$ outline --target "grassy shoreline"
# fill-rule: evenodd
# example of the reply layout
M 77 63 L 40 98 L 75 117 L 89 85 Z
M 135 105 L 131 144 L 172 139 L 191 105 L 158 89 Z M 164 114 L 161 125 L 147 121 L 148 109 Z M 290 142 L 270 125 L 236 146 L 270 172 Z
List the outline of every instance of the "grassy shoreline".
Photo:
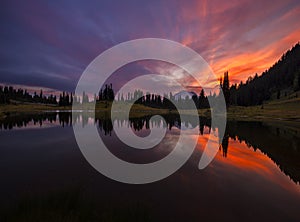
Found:
M 262 106 L 256 106 L 246 107 L 232 106 L 228 107 L 227 112 L 227 120 L 246 121 L 271 121 L 296 122 L 300 123 L 300 98 L 293 98 L 295 99 L 274 101 L 266 103 Z M 71 106 L 62 107 L 50 105 L 40 104 L 10 104 L 8 105 L 0 105 L 0 119 L 2 119 L 9 115 L 13 115 L 26 114 L 41 113 L 49 111 L 68 111 L 73 110 Z M 130 117 L 141 117 L 146 115 L 163 114 L 176 114 L 178 111 L 165 109 L 146 107 L 142 105 L 137 104 L 131 108 Z M 102 114 L 110 111 L 111 104 L 103 102 L 96 105 L 96 109 L 97 115 L 102 116 Z M 202 117 L 206 117 L 210 118 L 210 109 L 198 109 L 198 115 Z M 188 115 L 192 112 L 190 110 L 182 111 Z M 122 114 L 122 105 L 120 108 L 116 107 Z

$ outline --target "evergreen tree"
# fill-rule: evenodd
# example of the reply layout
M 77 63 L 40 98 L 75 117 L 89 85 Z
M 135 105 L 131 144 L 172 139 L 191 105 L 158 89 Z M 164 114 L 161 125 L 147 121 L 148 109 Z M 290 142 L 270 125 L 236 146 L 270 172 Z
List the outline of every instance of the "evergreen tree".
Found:
M 227 70 L 224 74 L 224 78 L 222 83 L 222 77 L 220 81 L 221 88 L 222 88 L 225 99 L 226 105 L 229 105 L 230 99 L 230 95 L 229 80 L 229 75 Z

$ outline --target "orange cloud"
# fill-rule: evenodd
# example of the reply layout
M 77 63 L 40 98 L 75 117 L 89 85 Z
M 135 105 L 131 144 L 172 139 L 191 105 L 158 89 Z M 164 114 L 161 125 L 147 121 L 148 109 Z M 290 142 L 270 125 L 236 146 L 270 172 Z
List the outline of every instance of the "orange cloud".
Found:
M 281 56 L 286 51 L 299 41 L 300 31 L 300 6 L 294 2 L 290 1 L 265 1 L 258 4 L 246 0 L 242 1 L 227 2 L 226 1 L 198 1 L 188 7 L 183 7 L 180 17 L 180 27 L 185 26 L 186 28 L 182 29 L 181 38 L 181 43 L 194 49 L 204 57 L 211 66 L 217 76 L 221 76 L 224 72 L 228 70 L 233 83 L 237 83 L 245 80 L 256 73 L 260 74 L 274 64 Z M 259 10 L 264 7 L 267 10 Z

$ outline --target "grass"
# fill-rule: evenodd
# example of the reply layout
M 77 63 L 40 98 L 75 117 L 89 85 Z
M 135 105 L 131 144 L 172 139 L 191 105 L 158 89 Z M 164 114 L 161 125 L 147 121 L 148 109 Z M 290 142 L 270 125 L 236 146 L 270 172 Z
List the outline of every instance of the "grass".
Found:
M 280 100 L 272 101 L 260 106 L 243 107 L 233 106 L 228 108 L 228 114 L 227 112 L 228 119 L 237 120 L 274 120 L 281 121 L 279 120 L 286 121 L 300 121 L 300 98 L 294 98 L 287 100 Z
M 250 121 L 254 120 L 265 121 L 271 120 L 282 121 L 293 121 L 300 122 L 300 98 L 292 97 L 286 97 L 279 100 L 274 100 L 266 103 L 262 106 L 252 106 L 248 107 L 230 106 L 227 111 L 227 118 L 230 120 L 245 120 Z M 41 113 L 46 111 L 65 110 L 72 110 L 71 106 L 62 107 L 40 104 L 12 104 L 8 105 L 0 105 L 0 119 L 4 118 L 8 115 L 15 115 L 25 113 Z M 165 114 L 177 114 L 177 110 L 172 110 L 148 107 L 136 103 L 131 109 L 130 113 L 130 117 L 141 117 L 146 115 Z M 109 115 L 111 107 L 111 102 L 101 102 L 96 104 L 96 117 L 106 117 Z M 121 116 L 124 114 L 124 107 L 129 109 L 129 104 L 124 102 L 116 104 L 116 115 Z M 210 109 L 201 109 L 197 111 L 199 116 L 210 118 Z M 184 110 L 183 113 L 188 115 L 191 114 L 191 110 Z M 93 109 L 92 105 L 88 105 L 86 109 Z
M 11 104 L 5 105 L 1 104 L 0 107 L 0 117 L 4 117 L 10 114 L 12 114 L 17 113 L 15 114 L 22 113 L 38 113 L 46 111 L 64 110 L 68 110 L 72 108 L 70 107 L 60 107 L 51 105 L 41 104 Z

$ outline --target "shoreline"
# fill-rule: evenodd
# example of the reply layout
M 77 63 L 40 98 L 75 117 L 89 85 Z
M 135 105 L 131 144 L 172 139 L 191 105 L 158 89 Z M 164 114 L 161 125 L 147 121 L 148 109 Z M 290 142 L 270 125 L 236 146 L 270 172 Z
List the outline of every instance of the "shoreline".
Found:
M 279 105 L 275 103 L 265 104 L 263 109 L 261 106 L 242 107 L 236 106 L 232 106 L 228 107 L 227 112 L 227 121 L 241 121 L 280 122 L 289 122 L 298 123 L 300 128 L 300 101 L 299 99 L 299 103 Z M 8 116 L 14 115 L 31 114 L 41 114 L 45 112 L 49 112 L 72 111 L 72 106 L 61 107 L 43 104 L 11 104 L 7 105 L 0 105 L 0 120 L 4 119 Z M 131 108 L 130 115 L 132 117 L 141 117 L 146 115 L 165 114 L 176 114 L 179 113 L 175 110 L 162 109 L 158 108 L 147 107 L 140 105 L 135 105 Z M 96 112 L 101 118 L 101 114 L 107 114 L 110 110 L 110 106 L 104 107 L 103 104 L 96 104 Z M 199 109 L 198 112 L 199 117 L 210 118 L 210 109 Z M 190 111 L 186 110 L 182 111 L 188 115 L 189 115 Z

